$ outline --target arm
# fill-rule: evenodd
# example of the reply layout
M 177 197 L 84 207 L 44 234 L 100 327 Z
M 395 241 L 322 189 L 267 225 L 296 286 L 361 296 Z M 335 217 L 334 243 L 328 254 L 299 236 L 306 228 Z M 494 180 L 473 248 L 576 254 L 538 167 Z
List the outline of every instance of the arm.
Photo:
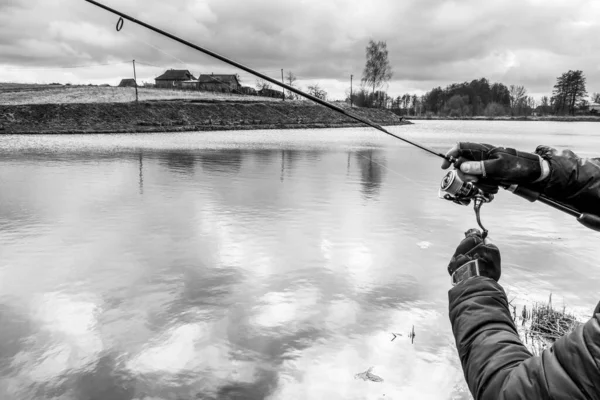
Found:
M 580 158 L 568 149 L 560 154 L 554 149 L 546 146 L 538 146 L 536 153 L 549 163 L 549 176 L 535 185 L 539 191 L 556 200 L 572 206 L 580 211 L 600 215 L 600 158 Z
M 600 399 L 600 331 L 599 314 L 570 334 L 558 340 L 550 349 L 546 349 L 539 357 L 533 357 L 520 340 L 509 311 L 506 296 L 501 286 L 492 279 L 481 276 L 463 281 L 449 291 L 450 309 L 450 318 L 460 359 L 469 388 L 475 399 Z
M 576 208 L 580 212 L 600 215 L 600 158 L 580 158 L 570 150 L 566 150 L 559 154 L 557 150 L 547 146 L 538 146 L 535 153 L 528 153 L 510 148 L 498 147 L 489 144 L 460 142 L 446 154 L 458 160 L 453 164 L 463 175 L 463 180 L 475 182 L 476 186 L 488 193 L 496 193 L 499 185 L 505 186 L 515 184 L 522 185 L 540 193 L 544 194 L 552 199 Z M 442 168 L 446 169 L 451 166 L 450 161 L 446 160 L 442 164 Z

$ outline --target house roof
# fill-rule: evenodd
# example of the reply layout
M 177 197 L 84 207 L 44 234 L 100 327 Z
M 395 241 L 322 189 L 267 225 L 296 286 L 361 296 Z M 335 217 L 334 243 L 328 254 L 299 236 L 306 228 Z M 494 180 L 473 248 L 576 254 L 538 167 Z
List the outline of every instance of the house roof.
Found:
M 186 80 L 195 79 L 195 77 L 188 71 L 190 70 L 179 70 L 171 69 L 154 79 L 157 80 Z
M 239 82 L 236 75 L 230 74 L 229 75 L 225 74 L 201 74 L 198 79 L 200 84 L 205 83 L 235 83 L 239 85 Z
M 120 85 L 127 84 L 135 84 L 135 80 L 132 78 L 125 78 L 120 81 Z

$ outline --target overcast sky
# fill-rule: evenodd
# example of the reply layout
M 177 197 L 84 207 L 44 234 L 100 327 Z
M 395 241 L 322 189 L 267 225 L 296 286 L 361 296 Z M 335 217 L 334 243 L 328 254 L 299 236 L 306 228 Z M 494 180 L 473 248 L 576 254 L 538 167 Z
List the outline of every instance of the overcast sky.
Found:
M 141 20 L 231 58 L 274 77 L 280 77 L 280 69 L 291 70 L 299 77 L 301 86 L 318 82 L 329 92 L 331 98 L 342 98 L 349 87 L 350 74 L 359 85 L 365 59 L 365 48 L 369 39 L 386 41 L 394 74 L 387 92 L 393 96 L 408 92 L 421 94 L 433 87 L 485 77 L 494 82 L 524 85 L 535 98 L 550 93 L 557 77 L 570 69 L 582 69 L 587 79 L 588 92 L 600 92 L 600 1 L 594 0 L 327 0 L 179 0 L 167 2 L 156 0 L 103 0 L 104 3 Z M 151 81 L 166 68 L 190 69 L 193 74 L 240 72 L 220 62 L 127 21 L 120 33 L 115 31 L 117 17 L 82 0 L 0 0 L 0 81 L 82 83 L 118 83 L 120 78 L 132 76 L 131 60 L 136 58 L 139 81 Z M 254 85 L 255 79 L 249 74 L 241 73 L 244 84 Z M 84 68 L 59 68 L 69 66 L 88 66 Z

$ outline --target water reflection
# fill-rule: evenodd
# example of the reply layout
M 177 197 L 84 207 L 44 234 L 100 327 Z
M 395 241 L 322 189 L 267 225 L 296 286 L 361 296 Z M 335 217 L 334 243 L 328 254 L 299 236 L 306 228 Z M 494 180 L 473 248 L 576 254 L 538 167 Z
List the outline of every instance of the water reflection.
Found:
M 383 182 L 385 166 L 385 160 L 382 156 L 381 151 L 369 149 L 369 150 L 355 151 L 355 159 L 360 169 L 361 175 L 361 181 L 362 193 L 366 199 L 376 199 L 378 195 Z
M 434 196 L 440 176 L 439 164 L 401 145 L 383 148 L 378 136 L 355 130 L 306 132 L 306 138 L 286 132 L 151 135 L 55 138 L 6 140 L 0 137 L 0 221 L 3 225 L 0 268 L 0 399 L 180 399 L 407 398 L 440 399 L 462 394 L 465 387 L 447 316 L 447 261 L 462 233 L 474 223 L 472 212 L 441 201 Z M 530 282 L 544 282 L 543 294 L 573 292 L 568 305 L 588 299 L 577 293 L 597 293 L 593 280 L 582 280 L 568 267 L 570 258 L 589 266 L 589 272 L 600 255 L 593 235 L 561 235 L 560 247 L 547 237 L 559 230 L 552 211 L 503 198 L 485 211 L 508 261 L 505 280 L 515 283 L 517 293 L 537 290 Z M 372 367 L 385 381 L 376 383 L 355 380 L 354 375 Z M 451 145 L 455 139 L 443 131 L 428 134 L 436 145 Z M 547 263 L 543 276 L 534 268 L 539 255 L 563 262 Z M 407 335 L 414 324 L 417 336 L 413 345 Z M 411 168 L 410 179 L 393 173 Z M 391 342 L 391 331 L 404 334 Z M 414 135 L 427 137 L 416 125 Z
M 141 150 L 139 153 L 139 193 L 142 194 L 143 194 L 143 153 Z
M 169 151 L 161 152 L 159 154 L 160 161 L 165 164 L 169 170 L 176 173 L 180 173 L 186 175 L 193 175 L 194 173 L 195 165 L 198 155 L 191 151 L 174 150 Z
M 250 154 L 250 152 L 239 149 L 231 149 L 225 150 L 204 151 L 200 152 L 198 157 L 204 171 L 207 172 L 220 174 L 220 173 L 229 175 L 238 173 L 242 165 L 244 158 Z
M 275 161 L 279 155 L 279 151 L 272 149 L 257 149 L 252 151 L 254 158 L 258 161 L 259 165 L 263 166 L 267 166 Z
M 58 377 L 55 382 L 49 382 L 38 387 L 38 396 L 53 397 L 68 396 L 77 399 L 102 400 L 108 399 L 115 400 L 131 400 L 135 398 L 136 386 L 136 378 L 129 372 L 123 368 L 122 362 L 119 361 L 116 354 L 109 353 L 102 356 L 95 362 L 90 364 L 79 370 L 66 372 L 62 376 Z

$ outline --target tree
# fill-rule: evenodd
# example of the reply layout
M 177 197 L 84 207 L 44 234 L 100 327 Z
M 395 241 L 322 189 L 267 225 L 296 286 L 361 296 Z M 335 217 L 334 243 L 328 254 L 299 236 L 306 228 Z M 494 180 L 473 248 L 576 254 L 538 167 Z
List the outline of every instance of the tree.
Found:
M 570 70 L 558 77 L 554 88 L 552 98 L 556 113 L 568 113 L 575 114 L 576 106 L 580 106 L 582 101 L 587 94 L 585 85 L 586 83 L 586 79 L 581 70 L 574 71 Z
M 504 106 L 510 106 L 510 93 L 508 88 L 504 84 L 500 83 L 495 83 L 490 87 L 491 95 L 491 101 L 498 103 Z
M 256 82 L 256 87 L 258 91 L 265 89 L 271 89 L 272 87 L 272 86 L 269 82 L 262 79 L 257 79 Z
M 487 106 L 484 111 L 484 114 L 489 117 L 496 117 L 505 115 L 505 108 L 504 106 L 500 104 L 495 102 L 490 102 Z
M 591 101 L 595 103 L 600 103 L 600 93 L 593 93 L 591 97 Z
M 308 93 L 320 99 L 325 100 L 326 100 L 327 96 L 327 92 L 323 89 L 320 87 L 318 83 L 316 83 L 316 84 L 308 86 Z
M 433 88 L 430 92 L 427 92 L 424 96 L 423 102 L 426 110 L 427 111 L 437 114 L 441 109 L 444 103 L 444 91 L 440 88 L 442 87 Z
M 523 110 L 526 105 L 527 99 L 527 92 L 524 86 L 518 85 L 512 85 L 509 87 L 510 99 L 510 105 L 513 115 L 519 115 Z
M 540 102 L 539 110 L 542 115 L 546 115 L 546 114 L 550 113 L 551 109 L 548 96 L 542 96 Z
M 386 42 L 383 41 L 375 42 L 371 39 L 366 49 L 366 62 L 361 81 L 366 85 L 372 89 L 372 93 L 374 94 L 376 89 L 381 87 L 390 80 L 393 74 L 388 58 L 388 52 Z
M 297 77 L 294 75 L 292 71 L 288 71 L 288 72 L 285 78 L 285 82 L 290 86 L 295 87 L 295 82 L 297 81 Z M 298 95 L 292 92 L 288 91 L 286 96 L 290 99 L 294 100 L 298 98 Z
M 473 80 L 469 85 L 469 89 L 470 102 L 473 107 L 473 114 L 478 115 L 482 113 L 491 100 L 491 89 L 488 80 L 485 78 L 481 78 L 478 80 Z
M 454 117 L 458 117 L 463 115 L 463 111 L 465 106 L 465 98 L 460 96 L 461 95 L 456 94 L 449 99 L 446 103 L 444 107 L 449 116 Z

